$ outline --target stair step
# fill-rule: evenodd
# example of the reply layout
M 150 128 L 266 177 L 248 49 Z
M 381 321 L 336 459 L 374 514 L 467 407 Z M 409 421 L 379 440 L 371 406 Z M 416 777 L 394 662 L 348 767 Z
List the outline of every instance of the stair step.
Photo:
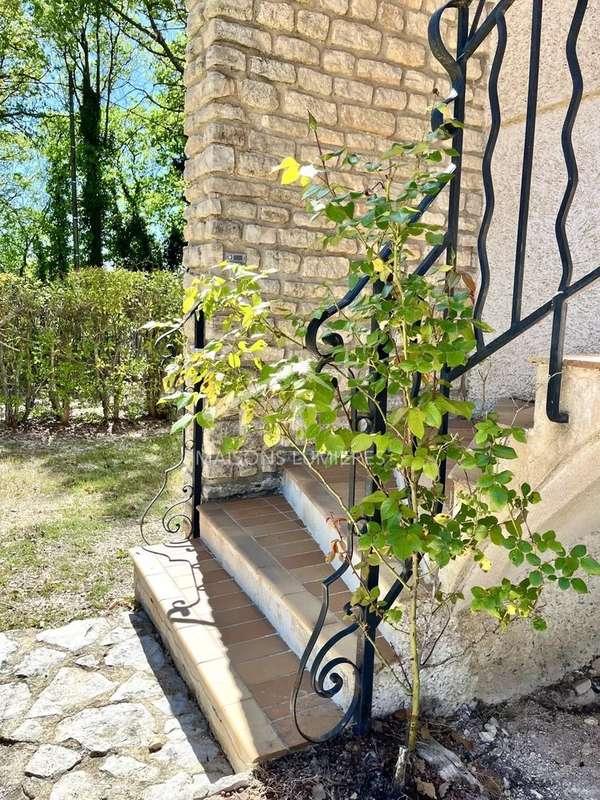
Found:
M 508 426 L 519 426 L 528 429 L 533 427 L 534 419 L 534 403 L 529 401 L 521 401 L 511 398 L 502 398 L 497 401 L 495 405 L 494 410 L 497 415 L 500 424 Z
M 322 581 L 334 572 L 334 567 L 325 561 L 324 554 L 295 512 L 282 496 L 208 503 L 201 506 L 201 528 L 203 540 L 230 574 L 235 575 L 236 580 L 275 627 L 294 652 L 301 654 L 313 631 L 321 608 Z M 350 599 L 350 593 L 341 579 L 330 587 L 330 607 L 319 643 L 324 644 L 334 634 L 343 629 L 344 606 Z M 331 650 L 331 655 L 354 659 L 356 654 L 356 634 L 351 634 L 343 639 Z M 335 538 L 330 528 L 330 538 Z
M 206 716 L 213 732 L 235 770 L 243 771 L 253 765 L 307 745 L 306 740 L 297 732 L 290 713 L 289 702 L 300 660 L 236 580 L 232 579 L 200 540 L 186 541 L 136 548 L 132 551 L 136 597 L 150 616 L 181 674 Z M 306 675 L 299 701 L 299 720 L 304 730 L 314 736 L 333 728 L 342 713 L 331 700 L 318 697 L 312 690 Z M 248 501 L 248 509 L 262 510 L 264 502 Z M 272 544 L 283 554 L 282 545 Z M 288 555 L 279 555 L 283 561 L 289 559 Z M 314 567 L 303 564 L 300 570 Z M 257 518 L 266 518 L 263 510 Z
M 298 515 L 304 520 L 313 540 L 317 542 L 323 553 L 328 553 L 331 547 L 331 540 L 337 536 L 330 522 L 332 516 L 345 516 L 336 498 L 306 466 L 295 465 L 284 469 L 282 479 L 282 487 L 283 495 Z M 347 502 L 350 465 L 340 465 L 332 467 L 321 467 L 320 471 L 326 479 L 328 484 L 343 501 Z M 396 580 L 395 572 L 383 564 L 380 568 L 379 583 L 383 596 Z M 356 496 L 357 500 L 371 492 L 370 482 L 364 474 L 358 476 L 356 482 Z M 344 576 L 350 589 L 357 588 L 358 581 L 353 573 L 347 571 Z M 339 567 L 342 561 L 337 557 L 332 563 L 333 567 Z M 360 554 L 355 552 L 355 561 L 360 560 Z

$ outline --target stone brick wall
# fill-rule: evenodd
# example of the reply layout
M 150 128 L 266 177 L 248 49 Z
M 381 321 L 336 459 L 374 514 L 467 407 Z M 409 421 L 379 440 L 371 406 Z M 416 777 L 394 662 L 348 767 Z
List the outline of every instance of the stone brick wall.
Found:
M 444 97 L 448 90 L 446 75 L 430 53 L 427 42 L 427 23 L 439 0 L 297 0 L 293 2 L 266 0 L 188 0 L 189 13 L 186 115 L 188 228 L 185 267 L 195 276 L 231 254 L 245 254 L 249 263 L 278 270 L 265 286 L 289 308 L 315 309 L 331 293 L 340 296 L 344 291 L 348 257 L 355 253 L 354 243 L 345 242 L 323 253 L 320 242 L 324 231 L 312 222 L 305 212 L 298 187 L 281 187 L 271 169 L 285 156 L 292 155 L 302 162 L 315 157 L 315 142 L 307 128 L 308 110 L 317 118 L 324 147 L 346 146 L 363 154 L 378 154 L 395 141 L 420 136 L 428 127 L 428 110 L 437 97 Z M 471 69 L 470 122 L 465 163 L 462 266 L 470 269 L 481 198 L 478 173 L 485 96 L 479 84 L 486 64 L 474 58 Z M 216 435 L 207 438 L 206 484 L 223 493 L 258 490 L 275 484 L 277 467 L 270 458 L 251 454 L 232 465 L 217 458 Z M 443 204 L 436 209 L 435 221 L 444 221 Z

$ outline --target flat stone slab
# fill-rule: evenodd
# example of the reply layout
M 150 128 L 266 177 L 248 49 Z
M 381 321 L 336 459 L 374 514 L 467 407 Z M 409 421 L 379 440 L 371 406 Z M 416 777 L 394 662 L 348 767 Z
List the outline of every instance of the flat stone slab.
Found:
M 207 722 L 165 652 L 144 612 L 119 614 L 79 621 L 47 631 L 27 630 L 0 634 L 0 735 L 8 744 L 0 744 L 0 797 L 15 798 L 33 797 L 43 800 L 141 800 L 146 792 L 165 800 L 182 796 L 192 800 L 205 796 L 207 788 L 233 771 L 212 735 Z M 165 784 L 173 793 L 163 794 Z
M 156 735 L 155 723 L 152 715 L 143 704 L 121 703 L 102 707 L 86 709 L 60 723 L 57 728 L 57 742 L 64 742 L 73 739 L 92 753 L 101 754 L 124 747 L 136 748 L 147 747 Z
M 17 717 L 23 713 L 29 706 L 31 699 L 31 693 L 27 685 L 23 683 L 8 683 L 0 687 L 0 720 L 5 720 Z
M 66 655 L 64 652 L 44 647 L 40 647 L 31 651 L 26 658 L 21 661 L 14 670 L 14 674 L 19 677 L 31 677 L 39 675 L 47 675 L 55 665 L 59 664 L 65 659 Z
M 76 620 L 62 627 L 41 632 L 36 638 L 40 641 L 63 648 L 72 652 L 76 652 L 92 644 L 110 628 L 106 619 L 102 618 L 91 618 L 93 619 Z
M 146 763 L 127 756 L 109 756 L 100 767 L 100 770 L 116 778 L 132 778 L 135 780 L 153 780 L 159 776 L 160 772 L 158 768 L 154 766 L 150 766 Z
M 102 800 L 106 797 L 101 783 L 93 773 L 85 770 L 81 770 L 64 775 L 53 788 L 50 795 L 50 800 Z
M 63 774 L 71 769 L 83 759 L 80 753 L 64 747 L 46 744 L 41 746 L 34 754 L 25 767 L 25 775 L 41 778 L 51 778 Z
M 119 686 L 119 687 L 110 698 L 112 702 L 116 702 L 148 697 L 160 696 L 168 702 L 168 699 L 164 698 L 160 685 L 156 679 L 145 674 L 137 672 Z
M 59 715 L 63 716 L 90 703 L 90 702 L 114 689 L 114 683 L 106 678 L 100 673 L 88 672 L 78 667 L 67 667 L 59 670 L 50 684 L 40 695 L 29 711 L 28 717 L 32 718 Z
M 16 643 L 4 633 L 0 633 L 0 669 L 8 659 L 11 654 L 14 653 L 17 648 Z
M 151 672 L 159 669 L 163 666 L 165 659 L 161 646 L 153 637 L 146 635 L 140 638 L 133 636 L 126 640 L 120 642 L 112 647 L 104 660 L 107 666 L 124 667 Z

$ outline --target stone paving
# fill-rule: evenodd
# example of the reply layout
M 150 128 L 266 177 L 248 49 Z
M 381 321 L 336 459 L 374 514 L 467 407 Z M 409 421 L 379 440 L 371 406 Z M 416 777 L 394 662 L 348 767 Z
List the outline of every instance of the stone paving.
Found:
M 214 792 L 232 771 L 198 707 L 162 647 L 144 612 L 126 612 L 116 615 L 74 621 L 60 628 L 45 631 L 23 630 L 0 633 L 0 800 L 156 800 L 199 800 Z

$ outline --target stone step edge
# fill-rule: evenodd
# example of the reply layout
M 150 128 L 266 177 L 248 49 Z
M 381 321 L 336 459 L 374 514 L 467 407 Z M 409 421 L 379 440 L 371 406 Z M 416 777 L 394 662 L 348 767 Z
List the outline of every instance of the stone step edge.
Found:
M 148 614 L 181 675 L 206 717 L 213 733 L 235 771 L 242 772 L 257 764 L 288 753 L 290 749 L 280 738 L 269 719 L 259 706 L 239 675 L 226 674 L 227 650 L 207 627 L 197 626 L 193 631 L 173 623 L 166 614 L 174 599 L 179 599 L 181 595 L 174 583 L 171 589 L 165 588 L 169 578 L 156 570 L 155 561 L 143 548 L 137 547 L 129 551 L 134 565 L 134 583 L 136 599 Z M 240 720 L 249 716 L 253 719 L 252 731 Z M 201 653 L 202 662 L 196 661 Z
M 330 553 L 332 540 L 337 537 L 327 519 L 335 509 L 335 500 L 324 486 L 317 485 L 304 467 L 284 467 L 282 475 L 282 494 L 301 520 L 316 543 L 325 554 Z M 391 587 L 395 580 L 392 570 L 384 565 L 380 567 L 380 577 L 379 582 L 383 595 Z M 358 587 L 358 580 L 352 571 L 347 571 L 343 579 L 351 592 Z M 338 558 L 331 563 L 337 568 L 342 564 Z M 359 559 L 359 555 L 355 553 L 355 562 Z
M 209 503 L 199 506 L 201 538 L 220 564 L 235 580 L 274 627 L 281 637 L 296 655 L 301 656 L 312 633 L 321 607 L 321 600 L 310 593 L 291 572 L 277 562 L 273 556 L 255 540 L 250 538 L 221 508 L 227 505 L 227 500 L 217 507 Z M 329 659 L 339 657 L 355 662 L 358 639 L 355 632 L 339 640 L 329 652 Z M 344 626 L 330 611 L 314 649 L 313 654 Z

